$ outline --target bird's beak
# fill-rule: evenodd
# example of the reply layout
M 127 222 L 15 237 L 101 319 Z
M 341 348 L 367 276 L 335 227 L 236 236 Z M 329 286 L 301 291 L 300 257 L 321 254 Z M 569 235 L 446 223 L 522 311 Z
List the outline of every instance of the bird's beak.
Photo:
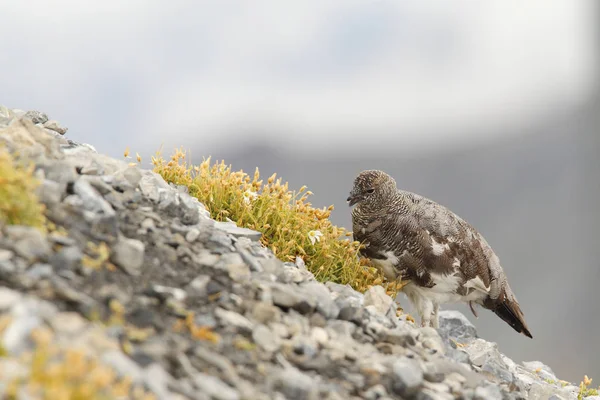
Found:
M 347 203 L 348 202 L 350 207 L 351 207 L 357 203 L 359 200 L 360 202 L 360 196 L 351 194 L 347 199 Z

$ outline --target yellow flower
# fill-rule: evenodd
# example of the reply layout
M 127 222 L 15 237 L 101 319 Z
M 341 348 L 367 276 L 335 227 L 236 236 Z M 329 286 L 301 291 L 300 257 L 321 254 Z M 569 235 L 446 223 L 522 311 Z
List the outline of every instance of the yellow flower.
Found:
M 248 189 L 244 192 L 243 197 L 244 202 L 249 205 L 250 203 L 258 197 L 258 194 Z
M 312 244 L 314 245 L 315 243 L 320 241 L 320 238 L 324 235 L 318 230 L 312 230 L 308 232 L 308 236 Z

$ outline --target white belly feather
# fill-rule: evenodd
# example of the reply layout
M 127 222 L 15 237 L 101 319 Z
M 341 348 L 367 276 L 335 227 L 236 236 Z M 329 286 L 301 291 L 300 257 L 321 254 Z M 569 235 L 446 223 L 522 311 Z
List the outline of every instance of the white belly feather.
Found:
M 431 278 L 435 284 L 432 288 L 420 286 L 413 282 L 408 283 L 402 290 L 413 302 L 429 301 L 438 304 L 465 302 L 473 301 L 479 303 L 489 296 L 490 288 L 485 286 L 482 280 L 478 277 L 471 279 L 464 283 L 464 288 L 473 289 L 468 295 L 464 296 L 457 292 L 460 284 L 460 277 L 456 274 L 451 274 L 447 275 L 441 274 L 431 273 Z M 374 264 L 383 272 L 387 280 L 392 281 L 396 280 L 399 276 L 395 267 L 399 260 L 391 250 L 380 254 L 386 257 L 383 259 L 371 259 Z M 456 259 L 457 267 L 461 264 Z
M 454 274 L 450 275 L 444 275 L 432 273 L 431 277 L 436 286 L 429 288 L 420 286 L 412 282 L 408 284 L 403 288 L 403 292 L 413 301 L 420 301 L 427 300 L 437 304 L 465 302 L 473 301 L 479 303 L 489 296 L 489 288 L 485 286 L 479 277 L 467 281 L 463 286 L 474 289 L 468 295 L 464 296 L 457 292 L 460 284 L 460 277 Z

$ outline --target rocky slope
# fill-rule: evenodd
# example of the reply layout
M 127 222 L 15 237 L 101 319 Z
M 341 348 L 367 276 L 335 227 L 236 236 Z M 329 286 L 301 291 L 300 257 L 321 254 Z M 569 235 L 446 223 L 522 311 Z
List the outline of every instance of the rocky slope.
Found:
M 38 193 L 51 223 L 48 234 L 25 226 L 4 226 L 0 231 L 0 392 L 33 399 L 57 385 L 52 379 L 80 380 L 90 399 L 93 392 L 118 398 L 198 399 L 456 399 L 576 399 L 580 388 L 557 379 L 550 368 L 537 361 L 518 365 L 500 353 L 496 345 L 478 337 L 475 328 L 462 314 L 452 311 L 441 312 L 441 329 L 419 328 L 398 313 L 395 304 L 379 285 L 362 294 L 339 284 L 317 282 L 301 263 L 284 263 L 259 244 L 260 233 L 210 219 L 203 205 L 181 188 L 171 186 L 153 172 L 98 154 L 92 146 L 75 143 L 65 138 L 65 129 L 41 113 L 0 108 L 0 142 L 9 152 L 33 160 L 40 183 Z M 42 351 L 46 363 L 34 362 Z

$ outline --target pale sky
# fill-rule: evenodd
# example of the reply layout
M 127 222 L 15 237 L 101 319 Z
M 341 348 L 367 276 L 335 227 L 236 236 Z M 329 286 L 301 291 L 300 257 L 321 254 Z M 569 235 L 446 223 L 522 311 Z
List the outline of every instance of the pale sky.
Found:
M 110 0 L 99 2 L 67 0 L 3 1 L 2 5 L 0 83 L 0 103 L 12 108 L 40 109 L 69 127 L 68 137 L 96 145 L 99 150 L 117 156 L 127 146 L 151 153 L 163 142 L 166 148 L 201 143 L 208 150 L 249 140 L 249 132 L 261 132 L 269 139 L 302 149 L 335 149 L 344 146 L 356 148 L 386 139 L 403 146 L 441 146 L 473 134 L 481 127 L 497 125 L 509 132 L 563 110 L 574 108 L 586 101 L 598 75 L 597 11 L 594 0 L 515 1 L 352 1 L 191 1 Z

